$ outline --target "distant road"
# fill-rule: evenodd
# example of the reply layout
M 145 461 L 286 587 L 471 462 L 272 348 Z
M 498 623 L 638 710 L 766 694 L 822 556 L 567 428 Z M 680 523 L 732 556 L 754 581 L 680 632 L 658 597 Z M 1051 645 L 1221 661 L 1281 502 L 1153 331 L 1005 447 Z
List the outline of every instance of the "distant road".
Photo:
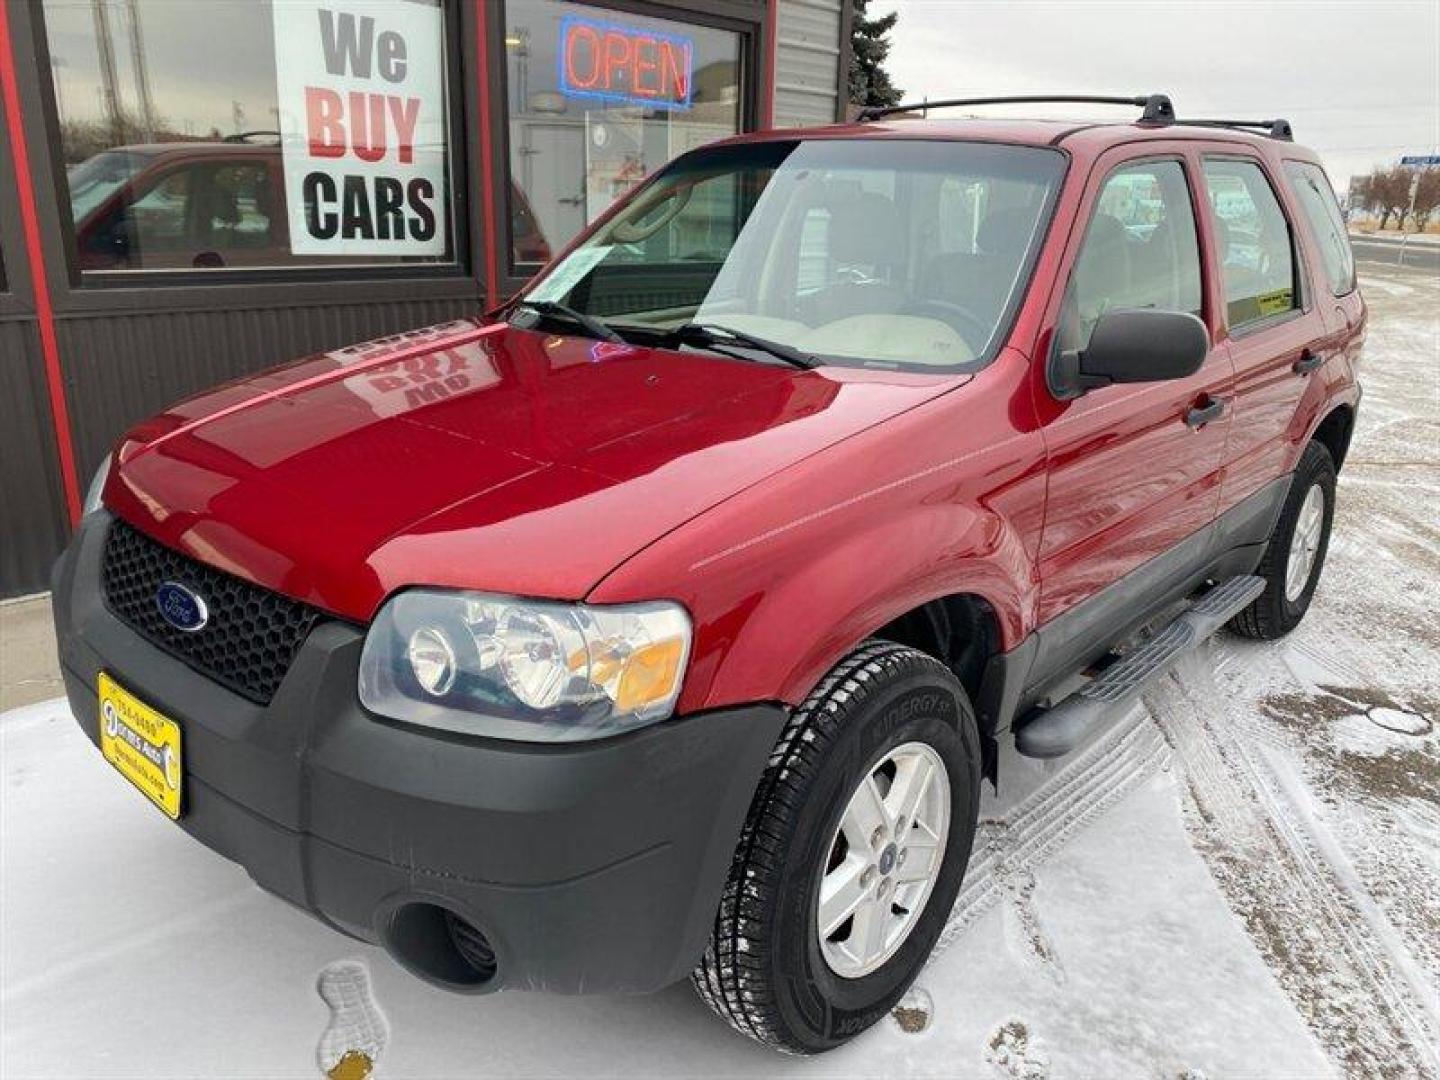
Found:
M 1358 262 L 1371 264 L 1392 265 L 1399 264 L 1403 250 L 1404 266 L 1422 269 L 1440 269 L 1440 245 L 1430 240 L 1417 241 L 1412 238 L 1407 244 L 1396 236 L 1362 236 L 1351 234 L 1351 243 Z

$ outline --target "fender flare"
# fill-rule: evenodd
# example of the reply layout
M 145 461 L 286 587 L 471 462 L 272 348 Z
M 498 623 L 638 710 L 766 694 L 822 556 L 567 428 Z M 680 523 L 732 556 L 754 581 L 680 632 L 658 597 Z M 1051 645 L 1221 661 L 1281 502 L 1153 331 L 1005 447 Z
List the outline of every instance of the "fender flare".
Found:
M 765 698 L 798 705 L 846 653 L 878 630 L 916 608 L 946 597 L 968 593 L 986 602 L 996 614 L 999 648 L 1008 648 L 1025 636 L 1025 613 L 1034 606 L 1036 589 L 1032 561 L 1013 526 L 999 515 L 983 508 L 924 504 L 902 518 L 875 521 L 863 530 L 846 533 L 843 543 L 805 561 L 800 572 L 766 582 L 742 626 L 729 627 L 730 644 L 716 666 L 703 707 Z M 796 640 L 797 612 L 803 612 L 803 628 L 820 630 Z M 876 552 L 896 552 L 904 557 L 877 566 Z

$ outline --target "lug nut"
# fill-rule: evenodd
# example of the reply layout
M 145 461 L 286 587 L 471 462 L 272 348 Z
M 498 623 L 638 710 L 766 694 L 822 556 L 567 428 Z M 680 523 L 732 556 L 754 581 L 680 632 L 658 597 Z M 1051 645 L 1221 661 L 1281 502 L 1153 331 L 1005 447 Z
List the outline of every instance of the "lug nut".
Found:
M 907 826 L 907 821 L 903 816 L 898 819 L 896 826 L 896 831 L 897 837 L 903 835 Z
M 901 849 L 898 854 L 897 859 L 897 866 L 903 866 L 906 861 L 908 853 L 907 849 Z
M 876 827 L 872 833 L 871 842 L 872 847 L 878 848 L 882 845 L 885 839 L 885 835 L 886 831 L 884 825 Z
M 875 880 L 876 872 L 875 867 L 869 865 L 862 873 L 860 880 L 862 889 L 869 889 Z

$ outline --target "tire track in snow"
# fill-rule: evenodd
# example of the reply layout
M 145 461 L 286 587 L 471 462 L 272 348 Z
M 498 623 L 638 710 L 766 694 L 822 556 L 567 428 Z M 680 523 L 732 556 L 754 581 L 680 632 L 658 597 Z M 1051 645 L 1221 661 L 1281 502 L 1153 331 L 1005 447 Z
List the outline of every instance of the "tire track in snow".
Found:
M 1325 1048 L 1347 1073 L 1381 1077 L 1440 1077 L 1433 1032 L 1439 1024 L 1427 1011 L 1424 989 L 1415 985 L 1413 965 L 1391 950 L 1404 946 L 1353 875 L 1332 866 L 1274 772 L 1247 747 L 1242 732 L 1224 716 L 1224 703 L 1259 674 L 1254 665 L 1278 659 L 1273 648 L 1255 656 L 1222 640 L 1192 657 L 1089 746 L 1003 815 L 982 819 L 965 883 L 934 951 L 937 956 L 1000 900 L 1023 889 L 1026 878 L 1073 834 L 1123 798 L 1172 755 L 1184 770 L 1181 780 L 1189 796 L 1188 824 L 1196 847 L 1297 1009 Z M 1364 682 L 1363 674 L 1321 645 L 1297 649 L 1309 660 Z
M 1398 937 L 1375 906 L 1354 895 L 1354 878 L 1327 863 L 1277 781 L 1224 716 L 1224 695 L 1211 668 L 1215 659 L 1207 650 L 1182 662 L 1178 670 L 1145 696 L 1183 768 L 1192 811 L 1186 816 L 1196 847 L 1281 984 L 1321 1043 L 1347 1073 L 1381 1077 L 1440 1076 L 1435 1047 L 1435 1021 L 1427 1012 L 1424 996 L 1405 976 L 1411 967 L 1384 947 Z
M 931 958 L 954 942 L 995 903 L 1015 889 L 1032 870 L 1043 863 L 1068 837 L 1125 796 L 1159 766 L 1169 754 L 1162 737 L 1149 715 L 1136 707 L 1072 760 L 1002 816 L 982 819 L 964 884 Z
M 1362 658 L 1363 670 L 1352 662 L 1352 658 L 1342 654 L 1342 643 L 1331 641 L 1312 641 L 1298 637 L 1295 641 L 1285 643 L 1287 648 L 1323 670 L 1333 672 L 1344 686 L 1372 686 L 1382 682 L 1377 672 Z M 1282 658 L 1287 659 L 1282 652 Z
M 1401 980 L 1410 993 L 1399 992 L 1394 996 L 1395 1008 L 1407 1017 L 1412 1029 L 1428 1037 L 1420 1046 L 1430 1050 L 1428 1062 L 1433 1071 L 1440 1068 L 1434 1040 L 1429 1036 L 1440 1027 L 1440 995 L 1406 949 L 1403 940 L 1365 888 L 1335 839 L 1305 806 L 1303 794 L 1298 794 L 1294 777 L 1276 768 L 1262 750 L 1243 745 L 1240 750 L 1251 768 L 1263 801 L 1272 807 L 1277 820 L 1282 822 L 1284 835 L 1292 841 L 1318 880 L 1332 879 L 1339 887 L 1338 891 L 1361 916 L 1383 959 L 1394 967 L 1397 985 Z M 1368 948 L 1363 934 L 1357 944 Z M 1337 910 L 1344 912 L 1347 906 L 1337 903 Z

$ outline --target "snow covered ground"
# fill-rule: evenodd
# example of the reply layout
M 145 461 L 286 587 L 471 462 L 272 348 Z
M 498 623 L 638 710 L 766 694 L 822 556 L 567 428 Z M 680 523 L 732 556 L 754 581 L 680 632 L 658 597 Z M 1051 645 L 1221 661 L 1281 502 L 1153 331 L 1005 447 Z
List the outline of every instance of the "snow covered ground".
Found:
M 1000 795 L 982 805 L 982 831 L 965 889 L 939 951 L 895 1021 L 817 1060 L 781 1059 L 729 1033 L 682 985 L 650 998 L 459 997 L 432 990 L 400 971 L 384 955 L 341 938 L 253 886 L 242 871 L 195 844 L 135 795 L 82 737 L 58 701 L 0 716 L 0 1028 L 0 1077 L 313 1077 L 334 1001 L 345 1014 L 365 973 L 385 1020 L 359 1013 L 383 1077 L 527 1076 L 1134 1077 L 1440 1076 L 1440 619 L 1440 280 L 1432 273 L 1374 269 L 1362 279 L 1373 312 L 1360 425 L 1344 475 L 1329 563 L 1311 617 L 1285 642 L 1259 645 L 1222 635 L 1188 660 L 1084 751 L 1050 766 L 1006 756 Z

